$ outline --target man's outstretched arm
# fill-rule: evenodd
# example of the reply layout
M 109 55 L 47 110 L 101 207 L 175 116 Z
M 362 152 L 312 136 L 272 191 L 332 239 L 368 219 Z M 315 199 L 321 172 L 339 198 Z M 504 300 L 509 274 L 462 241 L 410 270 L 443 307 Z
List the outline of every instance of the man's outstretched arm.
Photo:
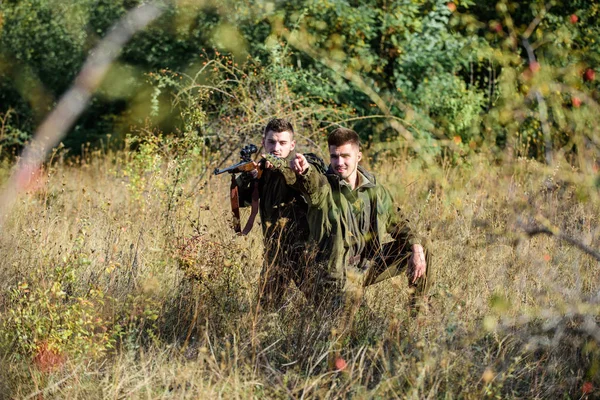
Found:
M 294 187 L 298 189 L 312 206 L 317 206 L 325 204 L 328 194 L 332 191 L 326 176 L 321 173 L 313 166 L 308 161 L 304 155 L 297 153 L 295 158 L 291 159 L 289 163 L 289 169 L 294 172 L 297 177 Z
M 419 238 L 414 233 L 410 228 L 408 220 L 403 217 L 399 209 L 395 208 L 391 195 L 386 189 L 382 187 L 381 195 L 379 201 L 382 201 L 382 206 L 385 210 L 387 217 L 387 230 L 394 240 L 402 242 L 411 245 L 411 256 L 408 262 L 408 272 L 411 283 L 415 283 L 419 278 L 424 277 L 427 267 L 424 249 Z

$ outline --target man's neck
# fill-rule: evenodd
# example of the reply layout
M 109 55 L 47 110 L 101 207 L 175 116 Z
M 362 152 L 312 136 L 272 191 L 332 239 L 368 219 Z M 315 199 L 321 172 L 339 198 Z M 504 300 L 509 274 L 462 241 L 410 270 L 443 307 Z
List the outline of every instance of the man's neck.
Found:
M 358 173 L 355 169 L 355 171 L 352 175 L 345 179 L 343 180 L 347 183 L 351 190 L 353 190 L 358 186 L 358 182 L 359 176 L 358 178 Z

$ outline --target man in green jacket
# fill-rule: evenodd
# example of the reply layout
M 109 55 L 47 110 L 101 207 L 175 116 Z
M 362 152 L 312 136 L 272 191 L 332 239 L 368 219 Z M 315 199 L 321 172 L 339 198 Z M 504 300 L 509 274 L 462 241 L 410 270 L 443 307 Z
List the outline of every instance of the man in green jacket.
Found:
M 263 268 L 260 274 L 258 291 L 259 303 L 264 307 L 275 310 L 282 305 L 283 296 L 291 280 L 302 290 L 305 272 L 304 266 L 299 262 L 306 246 L 309 235 L 307 216 L 308 205 L 299 191 L 287 185 L 283 173 L 294 174 L 289 171 L 279 171 L 270 162 L 266 162 L 261 176 L 258 180 L 259 210 L 265 247 Z M 270 121 L 264 129 L 262 142 L 265 152 L 277 158 L 271 158 L 289 162 L 296 157 L 293 125 L 289 121 L 277 118 Z M 249 205 L 252 200 L 253 185 L 257 174 L 244 173 L 237 177 L 240 205 Z M 314 162 L 321 161 L 310 158 Z
M 328 140 L 331 164 L 326 175 L 318 173 L 301 154 L 296 154 L 287 166 L 296 173 L 296 177 L 288 179 L 288 184 L 299 189 L 305 196 L 309 205 L 308 216 L 310 231 L 310 239 L 317 247 L 316 259 L 327 260 L 327 265 L 319 279 L 319 283 L 336 291 L 351 292 L 362 295 L 362 288 L 382 281 L 405 271 L 414 294 L 425 294 L 428 281 L 428 267 L 424 248 L 408 226 L 408 221 L 402 218 L 388 190 L 376 181 L 375 177 L 358 164 L 362 157 L 359 136 L 350 129 L 338 128 L 329 135 Z M 416 299 L 413 295 L 412 306 Z

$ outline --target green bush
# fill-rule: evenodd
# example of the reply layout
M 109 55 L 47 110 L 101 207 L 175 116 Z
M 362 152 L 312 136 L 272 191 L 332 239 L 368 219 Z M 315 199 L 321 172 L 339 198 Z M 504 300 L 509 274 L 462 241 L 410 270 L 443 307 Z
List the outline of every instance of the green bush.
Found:
M 431 123 L 444 137 L 451 138 L 458 136 L 465 142 L 469 142 L 472 138 L 474 129 L 480 123 L 482 110 L 485 105 L 485 94 L 475 89 L 469 91 L 465 82 L 458 77 L 450 74 L 441 74 L 424 79 L 415 90 L 415 97 L 419 102 L 420 110 L 430 117 Z
M 128 44 L 84 115 L 79 119 L 66 140 L 67 147 L 79 149 L 83 143 L 100 139 L 107 134 L 122 140 L 132 126 L 154 126 L 163 132 L 183 132 L 192 129 L 210 131 L 213 136 L 224 118 L 258 108 L 239 98 L 235 101 L 218 91 L 207 96 L 203 90 L 191 90 L 185 102 L 178 96 L 187 79 L 198 88 L 209 86 L 231 92 L 234 85 L 261 90 L 258 96 L 263 104 L 298 104 L 318 117 L 317 135 L 336 122 L 355 128 L 367 142 L 393 140 L 404 141 L 390 122 L 400 122 L 416 139 L 448 148 L 448 140 L 460 135 L 462 141 L 503 150 L 508 146 L 519 154 L 541 158 L 548 150 L 573 154 L 595 142 L 596 131 L 590 138 L 587 110 L 598 102 L 597 79 L 582 78 L 588 69 L 594 71 L 600 60 L 600 28 L 597 22 L 598 5 L 581 0 L 567 3 L 551 2 L 546 10 L 541 2 L 486 2 L 433 0 L 369 1 L 325 1 L 305 0 L 296 2 L 164 2 L 165 14 Z M 14 108 L 15 118 L 10 122 L 15 131 L 29 135 L 76 75 L 88 52 L 120 16 L 140 2 L 136 0 L 107 0 L 78 2 L 66 12 L 62 12 L 71 4 L 44 0 L 0 3 L 2 18 L 0 42 L 0 113 Z M 224 54 L 231 58 L 230 71 L 207 71 L 203 63 L 220 58 Z M 529 58 L 523 39 L 528 40 L 542 69 L 534 78 L 528 74 Z M 274 117 L 286 107 L 266 107 L 260 111 Z M 263 123 L 235 120 L 252 131 Z M 540 92 L 545 101 L 539 110 L 535 92 Z M 560 97 L 546 99 L 559 86 Z M 192 95 L 199 95 L 198 107 L 194 109 Z M 171 83 L 166 81 L 167 74 L 178 74 Z M 528 120 L 545 120 L 537 127 Z M 527 110 L 524 117 L 515 112 Z

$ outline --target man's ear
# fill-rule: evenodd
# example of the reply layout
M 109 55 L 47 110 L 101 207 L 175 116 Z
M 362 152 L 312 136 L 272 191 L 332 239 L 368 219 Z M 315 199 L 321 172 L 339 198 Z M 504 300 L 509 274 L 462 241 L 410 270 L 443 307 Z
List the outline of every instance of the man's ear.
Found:
M 362 160 L 362 152 L 359 151 L 357 156 L 357 160 L 360 161 Z
M 296 142 L 295 140 L 291 140 L 290 152 L 291 151 L 295 149 Z
M 265 145 L 265 136 L 263 135 L 261 142 L 261 145 L 264 149 Z

